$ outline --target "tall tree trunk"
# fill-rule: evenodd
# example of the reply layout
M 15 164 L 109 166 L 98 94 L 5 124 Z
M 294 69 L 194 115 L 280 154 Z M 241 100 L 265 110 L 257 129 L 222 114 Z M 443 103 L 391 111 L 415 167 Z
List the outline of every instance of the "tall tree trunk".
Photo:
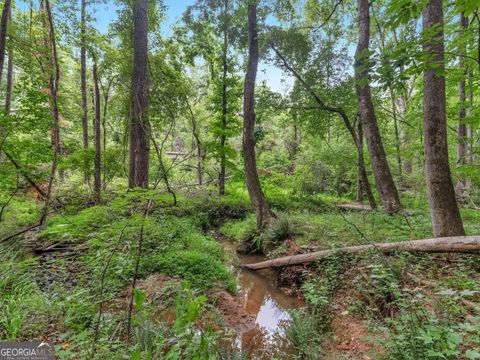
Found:
M 368 0 L 358 0 L 358 44 L 355 56 L 356 61 L 355 66 L 356 90 L 359 106 L 360 117 L 362 122 L 369 151 L 377 188 L 385 211 L 392 213 L 400 210 L 401 206 L 397 190 L 390 171 L 380 134 L 371 97 L 369 82 L 369 56 L 368 56 L 370 36 L 370 25 L 369 4 Z
M 107 119 L 108 105 L 111 86 L 112 86 L 113 78 L 109 78 L 106 89 L 102 89 L 103 91 L 104 104 L 103 105 L 103 114 L 101 123 L 102 127 L 103 139 L 103 153 L 106 154 L 107 144 Z M 108 170 L 107 165 L 105 160 L 103 163 L 103 189 L 105 192 L 107 185 L 107 176 Z
M 88 109 L 87 96 L 86 61 L 86 0 L 81 0 L 81 12 L 80 35 L 80 53 L 81 75 L 81 88 L 82 110 L 82 132 L 83 148 L 87 149 L 89 145 L 88 126 Z M 88 167 L 88 162 L 86 161 L 84 165 L 85 167 L 85 172 L 84 176 L 85 182 L 89 182 L 90 178 L 90 173 Z
M 8 115 L 11 110 L 11 105 L 13 85 L 13 49 L 11 46 L 8 51 L 7 79 L 5 99 L 5 114 Z M 4 138 L 4 133 L 2 128 L 0 126 L 0 144 L 3 144 Z M 0 166 L 4 161 L 3 152 L 0 146 Z M 11 24 L 11 10 L 9 13 L 9 20 Z
M 5 108 L 6 114 L 9 114 L 11 110 L 12 95 L 13 89 L 13 49 L 9 49 L 8 55 L 7 76 L 6 92 L 5 99 Z
M 474 134 L 472 124 L 473 95 L 473 72 L 470 66 L 467 68 L 468 86 L 468 100 L 467 113 L 468 122 L 466 126 L 466 136 L 467 152 L 465 161 L 467 165 L 472 165 L 474 160 L 473 155 L 473 136 Z M 465 181 L 465 190 L 469 190 L 472 185 L 472 179 L 468 177 Z
M 472 121 L 471 116 L 472 118 L 473 102 L 473 70 L 468 68 L 468 80 L 469 84 L 468 99 L 468 113 L 469 123 L 467 127 L 467 134 L 468 152 L 468 156 L 467 160 L 468 164 L 472 165 L 474 160 L 473 141 L 473 130 Z M 468 181 L 471 183 L 471 180 Z
M 392 111 L 392 115 L 394 128 L 395 142 L 396 154 L 397 166 L 399 177 L 400 183 L 403 183 L 402 165 L 401 150 L 400 152 L 401 145 L 399 131 L 397 115 L 396 94 L 393 85 L 389 84 L 389 89 Z M 380 37 L 381 42 L 380 43 L 382 52 L 385 52 L 385 36 L 379 21 L 376 17 L 374 17 Z M 402 66 L 400 69 L 400 74 L 404 73 Z M 394 37 L 396 40 L 396 34 L 394 30 Z
M 256 114 L 255 113 L 255 86 L 259 57 L 257 23 L 257 8 L 256 4 L 248 4 L 248 54 L 247 71 L 245 76 L 244 91 L 244 100 L 243 111 L 244 115 L 243 138 L 243 146 L 246 183 L 250 199 L 256 215 L 257 225 L 260 229 L 265 226 L 273 216 L 262 190 L 260 183 L 256 165 L 254 130 Z
M 7 25 L 9 20 L 9 16 L 11 8 L 11 0 L 5 0 L 0 21 L 0 83 L 2 79 L 4 63 L 6 47 Z
M 94 129 L 95 156 L 94 167 L 94 189 L 95 199 L 98 203 L 100 200 L 102 183 L 101 182 L 101 113 L 100 94 L 98 77 L 97 70 L 97 64 L 94 60 L 93 69 L 94 91 L 95 106 Z
M 392 114 L 394 125 L 395 145 L 396 151 L 397 165 L 400 185 L 403 183 L 403 171 L 402 167 L 401 148 L 401 142 L 399 129 L 397 115 L 397 109 L 394 89 L 391 86 L 390 91 L 392 107 Z
M 191 118 L 192 128 L 192 132 L 195 143 L 195 147 L 197 155 L 197 176 L 198 184 L 201 185 L 203 184 L 203 151 L 197 123 L 193 110 L 190 104 L 187 99 L 187 103 Z
M 295 163 L 300 144 L 300 140 L 298 132 L 298 121 L 297 119 L 298 115 L 296 111 L 295 110 L 292 114 L 293 126 L 293 134 L 292 138 L 288 144 L 287 142 L 287 148 L 289 160 L 291 161 L 292 165 L 292 170 L 294 169 L 296 164 Z
M 436 237 L 456 236 L 465 234 L 457 202 L 451 177 L 448 154 L 446 123 L 446 109 L 444 43 L 442 0 L 430 0 L 423 12 L 423 29 L 429 31 L 434 27 L 439 29 L 435 35 L 423 45 L 425 51 L 430 57 L 428 67 L 424 72 L 424 138 L 426 171 L 428 195 L 432 218 L 433 230 Z
M 49 82 L 50 99 L 51 113 L 53 122 L 53 126 L 51 134 L 52 140 L 52 146 L 53 156 L 47 192 L 45 199 L 44 207 L 42 211 L 39 223 L 42 228 L 46 222 L 53 186 L 54 180 L 58 164 L 58 159 L 61 152 L 59 125 L 58 93 L 60 77 L 60 73 L 56 43 L 55 31 L 51 9 L 49 0 L 41 0 L 41 10 L 47 13 L 44 19 L 45 32 L 48 32 L 48 36 L 44 39 L 47 46 L 47 73 L 45 74 L 48 78 Z
M 357 179 L 357 184 L 356 201 L 359 203 L 363 203 L 365 195 L 363 185 L 363 172 L 365 169 L 364 158 L 361 164 L 360 156 L 359 158 L 358 156 L 357 165 L 358 167 L 357 172 L 358 170 Z M 363 136 L 362 134 L 362 139 L 357 139 L 360 141 L 358 142 L 362 144 L 362 151 L 363 149 Z M 359 130 L 361 125 L 360 121 L 359 126 Z M 357 146 L 357 154 L 358 152 L 358 144 Z M 363 130 L 362 128 L 362 132 L 363 134 Z
M 367 197 L 369 204 L 372 209 L 376 209 L 377 205 L 374 197 L 372 191 L 370 183 L 368 177 L 365 165 L 363 145 L 363 129 L 362 124 L 360 121 L 358 124 L 357 138 L 357 142 L 356 146 L 357 148 L 358 162 L 358 170 L 359 184 L 357 192 L 361 194 L 361 198 L 359 202 L 363 202 L 363 196 Z
M 202 146 L 199 135 L 197 133 L 195 136 L 195 144 L 197 155 L 197 176 L 198 184 L 201 185 L 203 184 L 203 153 Z
M 466 107 L 465 103 L 466 99 L 466 74 L 465 61 L 464 57 L 466 53 L 466 44 L 465 39 L 463 39 L 465 31 L 468 26 L 468 20 L 463 11 L 460 15 L 460 23 L 459 40 L 460 44 L 459 49 L 459 69 L 461 73 L 461 77 L 458 86 L 459 117 L 457 128 L 457 135 L 458 139 L 457 146 L 457 166 L 466 165 L 467 147 L 467 126 L 465 122 L 466 116 Z M 463 194 L 465 186 L 465 181 L 462 179 L 458 179 L 456 186 L 457 194 L 461 197 Z
M 149 179 L 149 138 L 150 128 L 148 120 L 148 80 L 147 76 L 148 54 L 148 33 L 147 0 L 133 0 L 133 43 L 134 53 L 133 66 L 132 89 L 133 113 L 130 130 L 130 155 L 129 188 L 140 187 L 148 188 Z
M 399 113 L 404 117 L 407 111 L 407 101 L 408 95 L 406 91 L 405 94 L 402 95 L 399 100 L 398 107 Z M 412 159 L 410 156 L 406 156 L 408 157 L 404 158 L 403 165 L 403 169 L 406 174 L 411 175 L 413 170 L 413 166 Z M 401 146 L 404 147 L 408 145 L 410 141 L 409 136 L 406 130 L 402 129 L 400 132 L 400 136 Z
M 225 195 L 226 160 L 225 146 L 226 144 L 226 134 L 225 134 L 227 126 L 227 108 L 228 104 L 227 93 L 227 79 L 228 65 L 227 61 L 228 53 L 228 21 L 227 17 L 228 7 L 228 0 L 224 0 L 224 8 L 223 12 L 224 22 L 223 36 L 222 73 L 222 119 L 221 117 L 222 125 L 222 132 L 220 141 L 221 149 L 220 165 L 219 178 L 219 196 Z

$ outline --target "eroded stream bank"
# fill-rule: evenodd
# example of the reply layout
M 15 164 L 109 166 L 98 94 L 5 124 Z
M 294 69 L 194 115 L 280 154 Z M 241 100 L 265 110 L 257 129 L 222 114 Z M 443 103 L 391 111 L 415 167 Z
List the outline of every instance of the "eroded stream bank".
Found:
M 220 236 L 216 236 L 225 251 L 226 258 L 230 261 L 231 271 L 235 274 L 237 282 L 237 294 L 234 299 L 240 309 L 229 314 L 225 314 L 226 320 L 236 331 L 235 345 L 249 357 L 267 354 L 276 349 L 289 352 L 289 347 L 285 337 L 285 328 L 291 320 L 290 310 L 305 306 L 303 299 L 285 294 L 277 285 L 277 274 L 272 268 L 259 271 L 252 271 L 241 268 L 240 264 L 260 262 L 266 259 L 261 255 L 248 255 L 237 253 L 235 244 L 231 241 Z

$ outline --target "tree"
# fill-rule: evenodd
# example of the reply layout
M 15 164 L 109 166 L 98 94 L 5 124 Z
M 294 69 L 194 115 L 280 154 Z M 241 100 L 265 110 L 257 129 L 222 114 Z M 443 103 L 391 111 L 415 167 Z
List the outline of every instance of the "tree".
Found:
M 377 207 L 371 188 L 366 170 L 363 147 L 363 129 L 360 123 L 358 125 L 358 129 L 355 129 L 355 125 L 349 118 L 345 110 L 340 107 L 329 106 L 323 101 L 315 91 L 291 65 L 287 61 L 284 55 L 272 44 L 271 45 L 272 49 L 281 60 L 285 68 L 289 70 L 315 100 L 318 105 L 318 109 L 339 115 L 342 119 L 346 128 L 351 136 L 357 150 L 358 162 L 358 181 L 357 198 L 360 202 L 363 201 L 363 196 L 366 196 L 372 209 Z
M 149 175 L 149 139 L 150 127 L 148 121 L 148 108 L 149 104 L 148 95 L 148 33 L 147 0 L 133 0 L 133 54 L 132 95 L 132 117 L 130 127 L 130 150 L 129 187 L 148 187 Z
M 465 234 L 459 210 L 451 177 L 448 153 L 446 121 L 445 63 L 444 52 L 443 11 L 442 0 L 429 0 L 423 12 L 423 31 L 430 37 L 423 45 L 424 50 L 429 57 L 426 70 L 424 72 L 424 95 L 423 99 L 424 113 L 424 142 L 426 162 L 426 172 L 428 196 L 432 219 L 434 235 L 438 237 L 456 236 Z
M 398 123 L 398 117 L 402 115 L 398 113 L 397 104 L 397 100 L 394 86 L 394 82 L 389 78 L 388 74 L 394 72 L 394 71 L 389 63 L 386 59 L 382 59 L 385 65 L 387 85 L 390 98 L 391 102 L 391 115 L 393 120 L 395 140 L 396 156 L 398 173 L 399 177 L 399 181 L 402 185 L 403 181 L 403 172 L 401 152 L 400 150 L 401 146 L 401 138 Z M 387 58 L 386 49 L 386 39 L 385 33 L 381 26 L 380 22 L 377 16 L 374 16 L 374 18 L 379 35 L 380 39 L 380 46 L 383 57 Z M 396 29 L 394 29 L 394 39 L 397 40 Z
M 81 0 L 81 11 L 80 34 L 80 52 L 81 74 L 81 88 L 82 110 L 82 132 L 83 148 L 87 149 L 89 145 L 88 128 L 88 117 L 87 94 L 86 55 L 86 25 L 87 27 L 86 18 L 86 0 Z M 85 172 L 84 176 L 86 181 L 88 182 L 90 177 L 89 172 L 87 166 L 85 166 Z
M 183 19 L 186 23 L 186 29 L 192 30 L 192 36 L 188 39 L 189 45 L 184 48 L 190 58 L 201 56 L 209 66 L 210 107 L 213 113 L 210 129 L 214 137 L 212 141 L 206 142 L 204 147 L 209 150 L 218 162 L 218 190 L 220 196 L 224 195 L 227 169 L 234 159 L 235 151 L 229 140 L 239 133 L 240 126 L 238 117 L 239 107 L 240 81 L 235 68 L 235 63 L 231 55 L 235 48 L 234 43 L 235 30 L 234 25 L 236 8 L 234 6 L 235 2 L 228 0 L 215 1 L 205 0 L 197 0 L 195 4 L 188 7 Z M 187 42 L 183 38 L 181 42 Z
M 94 188 L 95 198 L 97 202 L 100 200 L 101 186 L 102 188 L 101 177 L 101 111 L 100 96 L 99 83 L 97 71 L 97 64 L 96 59 L 94 59 L 93 68 L 94 94 L 95 113 L 94 122 L 94 136 L 95 150 L 94 173 Z
M 13 87 L 13 47 L 10 46 L 8 50 L 8 55 L 7 76 L 7 80 L 5 96 L 5 113 L 7 116 L 10 112 L 11 108 L 12 93 Z M 3 141 L 3 137 L 4 135 L 2 127 L 0 125 L 0 141 Z M 0 164 L 4 163 L 3 162 L 3 153 L 0 146 Z M 11 24 L 11 10 L 9 13 L 9 20 Z M 4 36 L 3 32 L 0 36 L 2 37 Z M 3 29 L 3 23 L 0 27 Z M 6 37 L 6 32 L 5 35 Z M 1 74 L 0 77 L 1 79 Z
M 222 129 L 226 129 L 227 125 L 227 108 L 228 104 L 227 91 L 228 59 L 228 29 L 229 25 L 228 12 L 229 0 L 224 0 L 223 16 L 224 17 L 223 24 L 223 35 L 222 58 L 222 108 L 221 119 Z M 225 146 L 226 140 L 225 130 L 222 132 L 220 141 L 221 151 L 220 163 L 219 182 L 219 194 L 224 196 L 225 190 L 226 162 Z
M 457 166 L 465 165 L 467 161 L 467 126 L 465 122 L 466 120 L 466 107 L 465 103 L 466 99 L 466 77 L 467 73 L 465 63 L 465 56 L 467 49 L 466 43 L 464 38 L 468 25 L 468 19 L 463 11 L 462 11 L 460 15 L 459 48 L 459 61 L 460 79 L 458 85 L 458 98 L 459 108 L 457 130 L 458 139 L 457 146 Z M 459 179 L 456 187 L 460 195 L 462 195 L 465 185 L 464 181 Z
M 60 135 L 60 117 L 58 96 L 60 77 L 60 71 L 54 23 L 50 4 L 49 0 L 41 0 L 41 9 L 43 13 L 45 49 L 45 57 L 46 63 L 42 66 L 45 72 L 44 75 L 48 80 L 49 88 L 51 113 L 53 124 L 51 136 L 53 156 L 47 191 L 44 206 L 39 223 L 43 227 L 47 218 L 50 203 L 54 180 L 58 164 L 59 155 L 61 154 Z
M 9 20 L 9 16 L 11 7 L 11 0 L 5 0 L 0 21 L 0 81 L 1 83 L 3 72 L 4 63 L 6 48 L 7 26 Z
M 192 133 L 194 140 L 194 145 L 196 150 L 197 164 L 197 180 L 199 185 L 203 185 L 203 164 L 204 152 L 201 139 L 200 138 L 200 132 L 198 128 L 198 123 L 194 112 L 191 105 L 188 100 L 186 100 L 189 114 L 191 118 L 191 123 Z
M 244 115 L 243 138 L 243 151 L 246 183 L 249 195 L 251 201 L 256 215 L 257 225 L 260 228 L 265 227 L 269 220 L 274 216 L 267 202 L 262 190 L 257 170 L 256 162 L 254 130 L 255 130 L 255 85 L 259 59 L 258 33 L 257 30 L 257 6 L 255 2 L 248 5 L 248 50 L 247 71 L 245 76 L 244 91 L 244 102 L 243 111 Z
M 370 91 L 369 80 L 369 57 L 370 25 L 369 4 L 369 0 L 358 0 L 358 43 L 355 55 L 355 68 L 356 90 L 359 106 L 359 111 L 370 156 L 377 188 L 385 211 L 390 212 L 396 212 L 400 210 L 401 206 L 398 194 L 389 166 L 386 156 L 376 118 Z
M 5 110 L 6 114 L 9 114 L 11 110 L 12 95 L 13 89 L 13 48 L 10 48 L 8 52 L 7 78 L 6 90 L 5 95 Z

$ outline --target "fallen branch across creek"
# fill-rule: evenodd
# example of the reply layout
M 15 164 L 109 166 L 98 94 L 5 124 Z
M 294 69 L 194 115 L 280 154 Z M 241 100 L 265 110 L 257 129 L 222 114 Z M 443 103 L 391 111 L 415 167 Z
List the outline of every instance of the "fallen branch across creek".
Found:
M 375 249 L 385 253 L 396 251 L 419 252 L 461 252 L 466 253 L 480 251 L 480 236 L 461 236 L 457 237 L 449 237 L 397 242 L 389 243 L 382 243 L 363 245 L 345 247 L 337 249 L 312 252 L 311 253 L 282 257 L 257 263 L 249 264 L 243 264 L 242 267 L 248 269 L 257 270 L 274 267 L 280 267 L 307 263 L 317 261 L 338 253 L 357 253 L 371 249 Z

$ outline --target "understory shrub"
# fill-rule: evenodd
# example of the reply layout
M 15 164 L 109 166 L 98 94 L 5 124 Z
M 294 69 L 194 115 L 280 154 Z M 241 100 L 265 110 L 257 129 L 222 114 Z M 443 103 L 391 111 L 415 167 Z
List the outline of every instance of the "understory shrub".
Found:
M 190 282 L 193 287 L 205 290 L 212 287 L 221 287 L 225 284 L 229 290 L 234 291 L 235 287 L 235 283 L 231 275 L 220 260 L 207 253 L 200 252 L 196 250 L 184 250 L 182 251 L 174 251 L 159 255 L 150 256 L 144 259 L 141 263 L 142 276 L 156 271 L 172 275 L 177 275 Z

